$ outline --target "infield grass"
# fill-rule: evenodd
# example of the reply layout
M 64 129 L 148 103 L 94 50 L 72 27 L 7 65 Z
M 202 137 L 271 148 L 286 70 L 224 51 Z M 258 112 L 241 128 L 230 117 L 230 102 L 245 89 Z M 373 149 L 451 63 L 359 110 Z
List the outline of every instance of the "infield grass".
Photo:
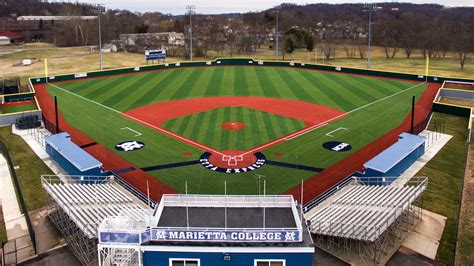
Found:
M 162 127 L 203 144 L 207 145 L 218 150 L 247 150 L 284 136 L 301 129 L 305 127 L 304 122 L 299 120 L 249 108 L 241 107 L 225 107 L 167 120 Z M 237 122 L 241 123 L 246 127 L 238 130 L 230 130 L 222 128 L 221 125 L 226 122 Z
M 153 129 L 123 116 L 120 112 L 150 104 L 164 101 L 213 96 L 259 96 L 299 100 L 329 106 L 349 113 L 344 117 L 289 141 L 277 144 L 263 151 L 268 159 L 307 166 L 326 168 L 356 151 L 397 126 L 404 120 L 410 110 L 412 96 L 419 97 L 426 88 L 426 84 L 393 80 L 287 68 L 257 67 L 237 67 L 182 68 L 171 70 L 82 80 L 46 86 L 51 96 L 58 96 L 60 109 L 68 122 L 79 130 L 132 163 L 138 167 L 145 167 L 186 161 L 196 159 L 203 151 L 160 133 Z M 184 191 L 184 180 L 188 179 L 189 193 L 222 193 L 224 180 L 228 180 L 228 193 L 237 194 L 258 194 L 254 173 L 267 175 L 267 194 L 280 194 L 317 173 L 303 170 L 267 165 L 255 171 L 231 176 L 224 174 L 210 171 L 199 165 L 191 165 L 185 167 L 173 168 L 147 172 L 178 191 Z M 117 151 L 113 148 L 117 143 L 132 139 L 146 142 L 146 147 L 139 151 L 126 153 Z M 331 152 L 321 147 L 324 142 L 336 140 L 351 143 L 353 150 L 346 152 Z M 325 134 L 342 126 L 348 130 L 338 132 L 332 137 Z M 129 127 L 141 133 L 141 136 L 136 137 L 130 132 L 119 129 Z M 182 157 L 183 152 L 190 152 L 194 158 Z M 275 156 L 279 152 L 283 156 Z

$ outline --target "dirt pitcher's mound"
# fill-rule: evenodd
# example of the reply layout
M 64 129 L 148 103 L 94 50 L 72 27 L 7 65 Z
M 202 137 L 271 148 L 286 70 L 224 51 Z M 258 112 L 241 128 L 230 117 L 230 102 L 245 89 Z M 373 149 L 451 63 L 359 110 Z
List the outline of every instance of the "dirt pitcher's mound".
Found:
M 244 123 L 238 122 L 225 122 L 221 124 L 221 128 L 225 129 L 226 130 L 240 130 L 245 128 L 246 127 Z

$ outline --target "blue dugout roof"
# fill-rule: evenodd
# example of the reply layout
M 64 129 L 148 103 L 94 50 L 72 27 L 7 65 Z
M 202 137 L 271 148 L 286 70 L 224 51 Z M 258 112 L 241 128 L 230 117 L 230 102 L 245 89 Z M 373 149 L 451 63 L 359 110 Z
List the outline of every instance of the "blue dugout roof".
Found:
M 102 166 L 102 163 L 78 146 L 72 142 L 69 134 L 65 132 L 52 135 L 45 138 L 46 143 L 48 144 L 59 153 L 67 160 L 76 167 L 79 171 L 83 172 Z
M 402 133 L 399 137 L 398 141 L 387 149 L 382 152 L 369 161 L 364 164 L 364 168 L 372 169 L 384 173 L 388 172 L 392 168 L 420 146 L 425 142 L 425 138 L 420 136 L 407 133 Z

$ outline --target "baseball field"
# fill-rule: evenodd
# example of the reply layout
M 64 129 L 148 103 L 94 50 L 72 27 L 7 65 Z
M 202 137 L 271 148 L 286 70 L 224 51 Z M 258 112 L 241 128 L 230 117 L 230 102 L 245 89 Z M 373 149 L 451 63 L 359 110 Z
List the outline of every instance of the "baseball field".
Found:
M 104 167 L 136 179 L 150 176 L 175 191 L 184 192 L 186 182 L 189 193 L 222 194 L 226 183 L 228 194 L 263 194 L 262 179 L 266 182 L 265 194 L 282 194 L 300 184 L 302 180 L 315 179 L 328 168 L 388 133 L 405 121 L 411 110 L 412 95 L 418 101 L 426 91 L 432 89 L 425 83 L 393 79 L 282 67 L 244 66 L 211 66 L 207 67 L 178 67 L 165 70 L 111 76 L 35 85 L 37 96 L 42 107 L 52 103 L 52 98 L 57 96 L 60 115 L 60 125 L 63 130 L 70 131 L 73 141 L 104 162 Z

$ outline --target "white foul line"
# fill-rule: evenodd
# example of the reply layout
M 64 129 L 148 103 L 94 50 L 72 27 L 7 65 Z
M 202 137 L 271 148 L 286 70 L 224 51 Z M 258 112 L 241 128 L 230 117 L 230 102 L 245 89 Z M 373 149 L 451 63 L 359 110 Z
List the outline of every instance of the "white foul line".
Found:
M 340 127 L 330 132 L 326 133 L 326 136 L 334 137 L 332 135 L 332 133 L 336 132 L 340 130 L 347 130 L 349 129 L 342 127 Z
M 326 125 L 335 120 L 352 113 L 362 109 L 376 103 L 387 99 L 397 95 L 408 91 L 422 84 L 426 84 L 423 82 L 418 84 L 417 84 L 401 91 L 385 97 L 374 101 L 354 109 L 348 112 L 339 115 L 334 117 L 315 125 L 297 132 L 284 138 L 273 141 L 261 146 L 257 147 L 242 154 L 244 155 L 258 151 L 263 149 L 269 146 L 275 145 L 275 144 L 283 141 L 290 140 L 303 135 L 309 132 L 313 131 Z
M 152 128 L 165 134 L 169 135 L 182 141 L 193 145 L 203 150 L 210 151 L 220 155 L 224 155 L 224 154 L 220 152 L 200 144 L 196 142 L 190 140 L 174 133 L 163 129 L 143 121 L 136 118 L 127 114 L 121 112 L 110 107 L 106 106 L 102 104 L 86 98 L 82 96 L 69 91 L 56 85 L 49 83 L 47 83 L 47 84 L 80 98 L 87 101 L 98 105 L 109 110 L 124 116 L 130 119 L 148 126 Z
M 135 137 L 143 135 L 141 133 L 137 131 L 132 129 L 129 127 L 123 127 L 125 128 L 121 128 L 121 130 L 127 129 L 135 133 L 134 137 L 135 135 Z

